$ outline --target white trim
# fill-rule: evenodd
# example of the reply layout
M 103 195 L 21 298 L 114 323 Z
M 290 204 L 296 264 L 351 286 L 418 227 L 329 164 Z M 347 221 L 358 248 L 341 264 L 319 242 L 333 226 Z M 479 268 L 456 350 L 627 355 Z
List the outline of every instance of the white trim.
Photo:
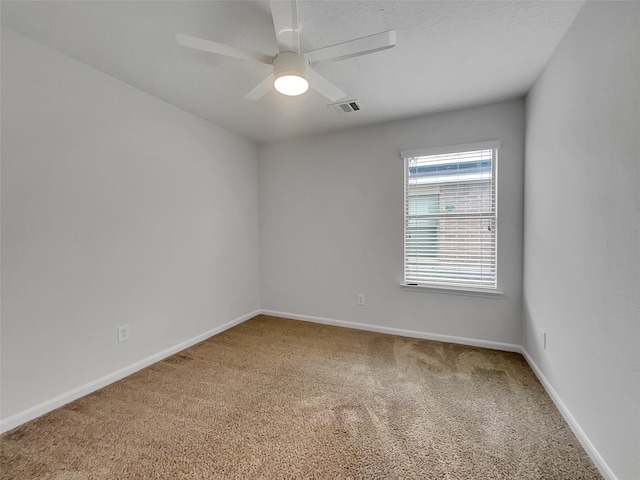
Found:
M 416 149 L 406 150 L 400 151 L 400 157 L 403 159 L 450 153 L 457 152 L 463 152 L 490 149 L 499 149 L 501 146 L 501 140 L 490 140 L 492 141 L 487 141 L 454 145 L 441 146 L 435 147 L 424 147 Z
M 501 291 L 490 289 L 478 289 L 458 287 L 435 286 L 420 284 L 400 284 L 400 288 L 405 291 L 410 291 L 428 293 L 436 293 L 483 297 L 492 298 L 499 298 L 505 294 Z
M 279 317 L 337 326 L 355 329 L 401 336 L 431 340 L 442 342 L 459 344 L 512 352 L 520 353 L 522 349 L 520 345 L 477 339 L 439 334 L 374 325 L 319 317 L 267 310 L 262 310 L 261 314 Z
M 523 346 L 513 344 L 402 329 L 319 317 L 267 310 L 257 310 L 230 321 L 204 333 L 143 359 L 129 366 L 102 377 L 0 421 L 0 433 L 6 432 L 20 425 L 117 381 L 167 357 L 198 343 L 260 314 L 275 316 L 316 323 L 416 338 L 474 346 L 518 353 L 522 354 L 580 443 L 605 479 L 610 480 L 619 480 L 577 422 L 567 407 Z
M 128 376 L 148 366 L 226 330 L 260 314 L 260 310 L 255 311 L 232 320 L 210 330 L 143 359 L 123 368 L 57 396 L 0 421 L 0 433 L 6 432 L 24 423 L 40 416 Z
M 571 429 L 581 445 L 594 463 L 603 477 L 608 480 L 619 480 L 616 476 L 585 433 L 555 390 L 524 347 L 520 347 L 520 352 L 534 372 L 550 397 Z

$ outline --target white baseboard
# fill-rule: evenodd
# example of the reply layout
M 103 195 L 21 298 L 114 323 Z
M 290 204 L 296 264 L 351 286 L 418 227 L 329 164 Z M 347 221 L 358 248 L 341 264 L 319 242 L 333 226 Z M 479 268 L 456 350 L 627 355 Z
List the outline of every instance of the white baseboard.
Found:
M 449 343 L 453 343 L 511 352 L 515 352 L 520 353 L 523 348 L 519 345 L 469 338 L 438 334 L 374 325 L 319 317 L 266 310 L 261 310 L 262 314 L 292 319 L 356 329 L 376 332 L 408 337 L 425 339 Z
M 261 313 L 257 310 L 232 320 L 199 335 L 154 354 L 123 368 L 41 403 L 0 421 L 0 434 L 8 431 L 26 422 L 42 415 L 128 376 L 148 366 L 187 348 L 243 322 Z
M 534 372 L 565 420 L 568 424 L 582 446 L 596 466 L 603 477 L 608 480 L 618 480 L 616 476 L 577 422 L 570 411 L 529 354 L 522 346 L 520 352 Z
M 126 367 L 116 371 L 0 421 L 0 434 L 8 431 L 22 424 L 128 376 L 148 366 L 260 314 L 356 329 L 423 339 L 474 346 L 498 350 L 521 353 L 532 369 L 580 443 L 605 479 L 610 480 L 619 480 L 577 422 L 567 407 L 527 351 L 520 345 L 424 332 L 312 316 L 265 310 L 256 310 L 155 354 Z

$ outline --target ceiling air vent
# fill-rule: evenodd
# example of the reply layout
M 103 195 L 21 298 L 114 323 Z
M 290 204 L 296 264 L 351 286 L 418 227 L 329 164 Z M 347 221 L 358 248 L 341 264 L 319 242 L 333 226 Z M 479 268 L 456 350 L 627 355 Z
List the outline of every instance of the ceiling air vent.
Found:
M 329 109 L 336 114 L 341 114 L 359 111 L 360 107 L 356 100 L 349 100 L 347 101 L 328 105 Z

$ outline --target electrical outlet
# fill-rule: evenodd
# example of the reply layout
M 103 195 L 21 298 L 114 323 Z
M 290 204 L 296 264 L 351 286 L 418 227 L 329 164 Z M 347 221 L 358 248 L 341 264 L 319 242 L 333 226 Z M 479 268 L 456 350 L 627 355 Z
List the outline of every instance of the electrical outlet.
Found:
M 118 343 L 121 343 L 129 340 L 130 336 L 129 327 L 128 325 L 124 325 L 117 328 L 118 336 Z
M 542 344 L 544 350 L 546 350 L 547 346 L 547 332 L 541 329 L 540 331 Z
M 361 306 L 365 305 L 365 298 L 364 294 L 357 294 L 357 304 Z

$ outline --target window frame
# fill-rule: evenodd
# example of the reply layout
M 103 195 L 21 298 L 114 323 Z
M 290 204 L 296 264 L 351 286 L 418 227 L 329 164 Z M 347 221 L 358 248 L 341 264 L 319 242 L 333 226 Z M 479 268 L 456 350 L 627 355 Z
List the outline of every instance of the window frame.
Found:
M 400 156 L 403 161 L 404 170 L 403 187 L 403 228 L 404 232 L 403 241 L 403 281 L 400 285 L 402 290 L 413 291 L 491 297 L 498 297 L 504 294 L 499 288 L 498 251 L 498 170 L 498 156 L 501 145 L 501 140 L 488 141 L 414 149 L 401 151 Z M 459 285 L 440 284 L 436 282 L 414 283 L 407 283 L 407 217 L 408 169 L 409 159 L 413 158 L 444 154 L 459 153 L 490 149 L 494 150 L 492 162 L 493 214 L 495 218 L 496 231 L 495 236 L 495 286 L 485 287 L 478 287 Z

